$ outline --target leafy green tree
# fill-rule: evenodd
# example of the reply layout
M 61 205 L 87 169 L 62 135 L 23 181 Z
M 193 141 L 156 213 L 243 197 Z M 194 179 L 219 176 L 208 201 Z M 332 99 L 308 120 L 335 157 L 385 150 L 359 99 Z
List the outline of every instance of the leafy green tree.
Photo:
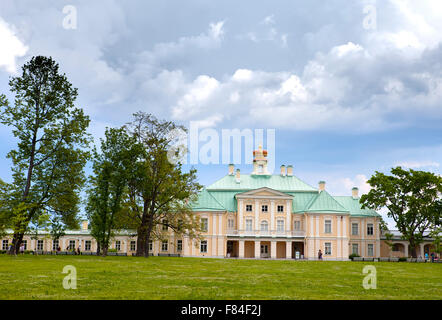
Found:
M 404 239 L 409 241 L 412 257 L 416 257 L 416 248 L 423 240 L 424 232 L 433 230 L 441 225 L 441 219 L 440 198 L 442 190 L 442 178 L 430 172 L 418 171 L 411 169 L 407 171 L 399 167 L 391 169 L 392 176 L 377 172 L 368 181 L 372 188 L 369 193 L 361 197 L 361 203 L 365 207 L 378 210 L 384 207 L 388 209 L 388 216 L 394 220 L 398 229 L 402 234 Z
M 15 95 L 15 105 L 10 105 L 3 95 L 0 101 L 0 120 L 3 124 L 13 127 L 13 134 L 18 141 L 17 148 L 9 152 L 8 156 L 12 161 L 13 181 L 8 199 L 13 232 L 13 250 L 18 251 L 24 235 L 32 221 L 37 221 L 39 216 L 46 212 L 52 215 L 59 215 L 67 226 L 74 228 L 79 225 L 76 217 L 80 200 L 79 191 L 85 182 L 83 169 L 90 154 L 86 150 L 90 141 L 90 137 L 86 132 L 90 119 L 84 114 L 82 109 L 75 108 L 74 103 L 77 96 L 77 91 L 67 79 L 65 74 L 60 74 L 58 64 L 51 58 L 40 56 L 36 56 L 23 66 L 21 76 L 11 78 L 9 83 L 11 90 Z
M 170 161 L 170 150 L 174 150 L 173 144 L 176 138 L 173 133 L 177 130 L 186 131 L 183 127 L 179 126 L 172 122 L 160 120 L 150 114 L 139 112 L 134 115 L 134 120 L 128 126 L 129 131 L 136 140 L 140 147 L 140 153 L 137 160 L 131 167 L 128 188 L 129 196 L 128 205 L 131 209 L 127 211 L 132 224 L 137 229 L 137 256 L 149 257 L 149 240 L 166 239 L 169 234 L 163 230 L 163 226 L 169 230 L 173 230 L 175 234 L 189 236 L 190 238 L 199 237 L 201 227 L 199 219 L 192 211 L 188 205 L 188 201 L 193 201 L 201 187 L 196 181 L 196 170 L 192 169 L 188 172 L 183 172 L 181 161 Z
M 90 184 L 87 208 L 88 216 L 91 223 L 91 234 L 97 241 L 97 254 L 107 255 L 110 243 L 114 235 L 115 230 L 119 229 L 122 213 L 123 203 L 128 191 L 127 187 L 129 176 L 129 169 L 137 159 L 139 153 L 136 149 L 137 145 L 135 139 L 127 134 L 125 128 L 107 128 L 105 134 L 105 140 L 101 139 L 101 152 L 94 151 L 94 156 L 93 169 L 94 175 L 90 177 Z

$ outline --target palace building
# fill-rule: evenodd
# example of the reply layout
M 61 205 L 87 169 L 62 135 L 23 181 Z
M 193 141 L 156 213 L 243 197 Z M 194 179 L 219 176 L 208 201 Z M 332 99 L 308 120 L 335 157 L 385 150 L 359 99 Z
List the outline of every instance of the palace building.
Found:
M 350 196 L 333 196 L 328 192 L 324 181 L 319 182 L 318 188 L 314 188 L 293 175 L 293 166 L 281 166 L 280 174 L 270 175 L 267 168 L 267 151 L 260 146 L 254 153 L 253 170 L 250 174 L 242 174 L 238 168 L 235 172 L 234 165 L 229 165 L 227 175 L 201 191 L 196 202 L 191 204 L 194 211 L 200 216 L 204 231 L 202 241 L 176 235 L 170 230 L 164 230 L 169 239 L 162 241 L 153 241 L 149 244 L 151 252 L 155 255 L 177 255 L 188 257 L 297 259 L 316 260 L 320 249 L 324 260 L 348 260 L 351 253 L 370 258 L 408 256 L 408 244 L 396 236 L 393 251 L 386 245 L 380 230 L 380 215 L 374 210 L 362 209 L 357 188 L 352 188 Z M 36 237 L 24 236 L 26 249 L 40 251 L 54 251 L 59 245 L 62 251 L 80 248 L 84 252 L 96 252 L 96 241 L 91 237 L 87 222 L 83 222 L 82 230 L 68 230 L 59 241 L 53 241 L 43 233 Z M 111 247 L 120 253 L 130 255 L 136 252 L 136 233 L 129 231 L 120 232 L 114 239 Z M 418 256 L 430 250 L 428 242 L 425 248 L 423 243 L 418 250 Z M 10 242 L 10 238 L 3 238 L 1 249 L 6 250 Z

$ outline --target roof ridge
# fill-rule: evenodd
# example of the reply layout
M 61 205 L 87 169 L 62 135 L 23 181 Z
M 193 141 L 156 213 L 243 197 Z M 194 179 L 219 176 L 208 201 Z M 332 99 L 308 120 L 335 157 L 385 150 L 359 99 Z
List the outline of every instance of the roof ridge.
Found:
M 311 203 L 308 204 L 306 211 L 308 211 L 319 201 L 322 196 L 322 198 L 326 197 L 328 200 L 329 198 L 339 210 L 337 211 L 348 212 L 349 212 L 349 210 L 343 206 L 331 195 L 325 190 L 321 190 L 315 198 L 310 201 Z M 334 212 L 335 211 L 334 208 L 325 208 L 322 210 L 333 209 Z M 319 205 L 320 208 L 322 204 L 318 203 Z

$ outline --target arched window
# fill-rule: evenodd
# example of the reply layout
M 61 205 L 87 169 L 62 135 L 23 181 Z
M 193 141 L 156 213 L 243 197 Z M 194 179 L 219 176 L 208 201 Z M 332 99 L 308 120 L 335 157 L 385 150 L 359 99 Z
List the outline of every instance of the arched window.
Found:
M 261 231 L 268 231 L 268 222 L 264 220 L 264 221 L 261 222 Z

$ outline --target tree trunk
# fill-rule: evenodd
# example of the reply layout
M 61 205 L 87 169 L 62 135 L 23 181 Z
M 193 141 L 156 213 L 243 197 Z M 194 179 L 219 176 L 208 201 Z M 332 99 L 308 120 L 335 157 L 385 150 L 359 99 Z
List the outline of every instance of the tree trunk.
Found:
M 147 235 L 147 231 L 144 225 L 140 225 L 138 229 L 137 230 L 137 241 L 136 256 L 145 256 L 145 251 L 147 245 L 148 247 L 148 243 L 146 239 Z

